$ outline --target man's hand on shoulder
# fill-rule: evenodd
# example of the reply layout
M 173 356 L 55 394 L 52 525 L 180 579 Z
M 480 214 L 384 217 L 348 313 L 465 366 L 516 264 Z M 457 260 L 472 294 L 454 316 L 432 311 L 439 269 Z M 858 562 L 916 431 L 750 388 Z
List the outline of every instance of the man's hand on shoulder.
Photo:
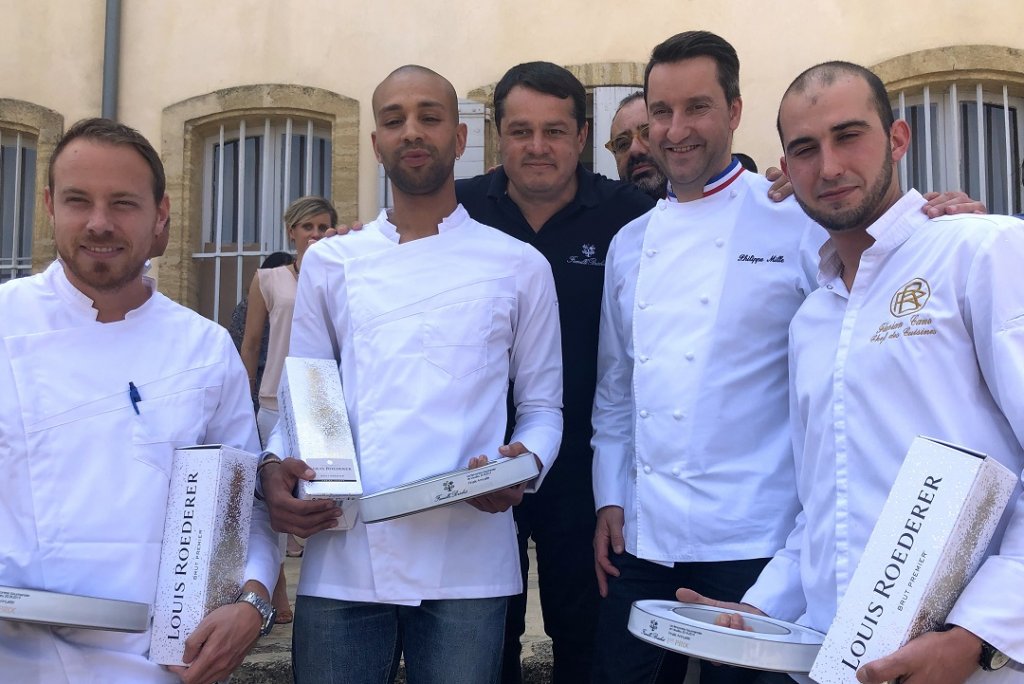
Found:
M 184 684 L 211 684 L 227 678 L 242 662 L 259 637 L 262 622 L 259 612 L 247 603 L 232 603 L 216 609 L 203 619 L 186 641 L 183 659 L 187 666 L 168 666 L 168 670 L 178 675 Z M 269 602 L 271 597 L 264 586 L 257 582 L 247 582 L 245 589 L 258 592 Z
M 340 235 L 345 235 L 354 231 L 361 231 L 364 226 L 363 222 L 356 221 L 349 225 L 339 225 L 328 229 L 324 234 L 323 239 Z
M 302 538 L 306 538 L 320 531 L 336 527 L 342 511 L 333 501 L 324 499 L 302 500 L 295 497 L 294 492 L 299 479 L 309 481 L 315 479 L 315 472 L 302 461 L 294 458 L 287 458 L 279 463 L 274 462 L 261 467 L 260 475 L 263 494 L 268 508 L 272 527 L 275 531 L 290 533 Z
M 769 167 L 765 172 L 765 178 L 773 183 L 768 190 L 768 197 L 774 202 L 781 202 L 793 194 L 793 187 L 789 179 L 781 169 L 774 167 Z
M 528 481 L 520 484 L 483 495 L 469 499 L 468 503 L 482 512 L 493 513 L 499 513 L 521 503 Z M 499 453 L 505 457 L 514 457 L 530 453 L 528 449 L 519 441 L 512 444 L 499 447 Z M 484 466 L 489 462 L 487 456 L 481 455 L 470 459 L 468 466 L 471 469 Z M 538 458 L 534 456 L 537 460 L 538 467 L 542 469 L 543 465 Z
M 954 191 L 952 192 L 930 192 L 923 195 L 927 202 L 922 210 L 930 219 L 946 215 L 969 213 L 984 214 L 988 212 L 984 203 L 973 199 L 963 192 Z

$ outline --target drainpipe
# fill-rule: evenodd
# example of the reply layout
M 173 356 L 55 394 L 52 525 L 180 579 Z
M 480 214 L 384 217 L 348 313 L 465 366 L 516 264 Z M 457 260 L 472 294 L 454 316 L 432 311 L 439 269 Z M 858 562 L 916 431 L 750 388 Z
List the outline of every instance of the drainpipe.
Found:
M 120 0 L 106 0 L 106 10 L 104 44 L 103 82 L 102 87 L 102 117 L 117 120 L 119 75 L 121 4 Z

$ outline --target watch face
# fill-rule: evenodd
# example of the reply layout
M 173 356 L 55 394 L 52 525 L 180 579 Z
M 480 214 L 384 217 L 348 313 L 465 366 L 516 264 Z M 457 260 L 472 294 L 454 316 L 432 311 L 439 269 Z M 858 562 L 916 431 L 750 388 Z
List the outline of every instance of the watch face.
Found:
M 989 669 L 993 670 L 997 670 L 1005 666 L 1010 660 L 1009 656 L 997 650 L 993 649 L 992 656 L 991 654 Z

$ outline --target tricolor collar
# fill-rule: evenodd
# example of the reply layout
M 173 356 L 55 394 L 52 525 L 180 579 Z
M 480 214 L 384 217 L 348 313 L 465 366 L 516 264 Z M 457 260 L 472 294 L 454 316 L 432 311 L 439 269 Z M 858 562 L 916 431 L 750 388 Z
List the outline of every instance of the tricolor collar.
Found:
M 710 179 L 704 187 L 702 197 L 707 197 L 715 194 L 721 191 L 733 183 L 744 171 L 744 167 L 740 164 L 739 160 L 733 157 L 731 163 L 720 173 Z M 668 186 L 666 199 L 671 202 L 679 202 L 669 182 Z

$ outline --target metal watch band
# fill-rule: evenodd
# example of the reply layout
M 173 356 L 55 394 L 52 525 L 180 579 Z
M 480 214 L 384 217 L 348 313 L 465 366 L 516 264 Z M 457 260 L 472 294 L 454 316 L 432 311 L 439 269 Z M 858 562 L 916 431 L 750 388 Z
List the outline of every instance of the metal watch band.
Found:
M 256 593 L 250 591 L 241 593 L 235 602 L 247 602 L 258 610 L 263 620 L 260 632 L 261 637 L 268 635 L 273 627 L 276 615 L 276 611 L 270 603 L 266 601 Z

